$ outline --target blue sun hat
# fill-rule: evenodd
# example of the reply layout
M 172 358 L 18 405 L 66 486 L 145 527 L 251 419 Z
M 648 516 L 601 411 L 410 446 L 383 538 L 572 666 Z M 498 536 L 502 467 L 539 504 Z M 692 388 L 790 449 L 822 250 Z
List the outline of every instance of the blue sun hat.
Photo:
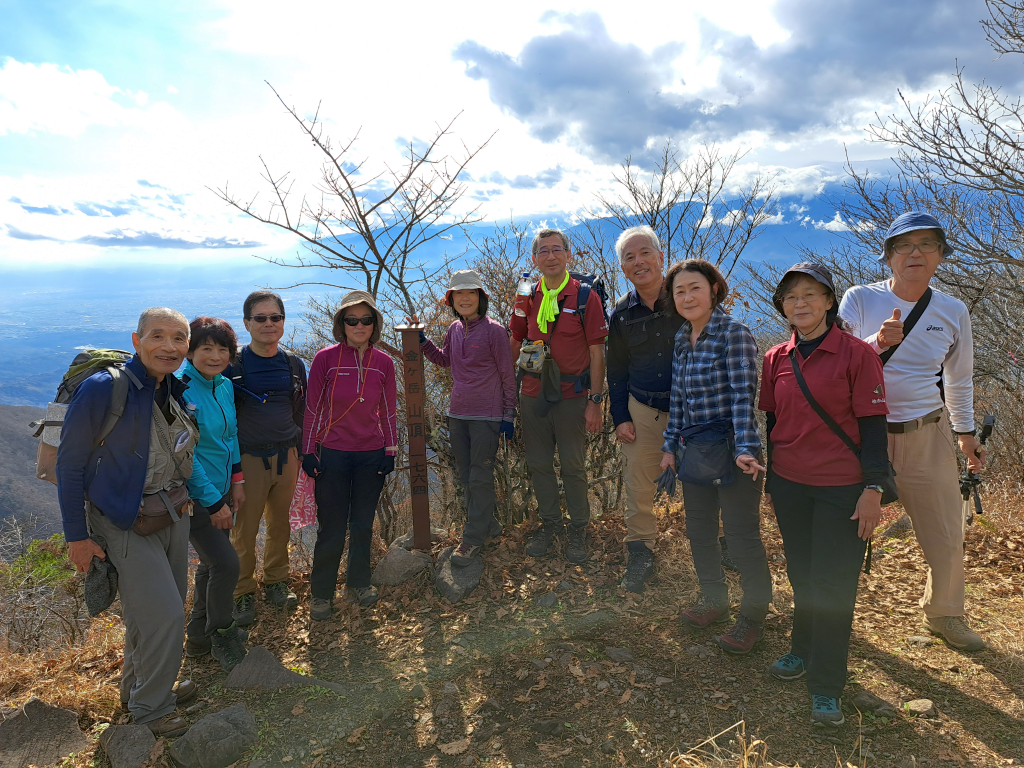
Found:
M 896 218 L 889 227 L 885 235 L 882 254 L 878 258 L 878 262 L 884 266 L 887 262 L 886 252 L 892 239 L 898 236 L 914 231 L 926 229 L 936 229 L 942 232 L 944 244 L 943 257 L 947 257 L 952 254 L 953 250 L 945 240 L 945 230 L 938 220 L 929 214 L 920 212 L 907 212 Z

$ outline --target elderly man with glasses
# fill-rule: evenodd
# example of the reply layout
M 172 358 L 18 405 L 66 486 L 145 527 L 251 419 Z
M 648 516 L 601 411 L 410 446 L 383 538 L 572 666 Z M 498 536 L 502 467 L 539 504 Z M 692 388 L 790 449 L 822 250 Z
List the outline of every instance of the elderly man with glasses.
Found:
M 294 609 L 298 598 L 288 587 L 290 526 L 289 510 L 300 466 L 297 447 L 301 437 L 307 379 L 305 366 L 297 356 L 280 348 L 279 343 L 284 334 L 285 312 L 281 296 L 268 291 L 255 291 L 246 298 L 243 306 L 244 324 L 251 337 L 250 343 L 242 347 L 224 373 L 234 385 L 245 500 L 237 514 L 231 538 L 239 557 L 240 575 L 234 592 L 235 600 L 234 618 L 239 628 L 253 625 L 256 616 L 255 595 L 256 540 L 262 517 L 266 518 L 266 537 L 264 549 L 263 580 L 266 602 L 277 608 Z
M 888 266 L 893 276 L 884 282 L 850 288 L 842 299 L 840 313 L 854 334 L 871 344 L 882 358 L 888 414 L 889 450 L 900 500 L 910 517 L 929 568 L 923 598 L 924 626 L 956 649 L 973 651 L 985 648 L 984 640 L 965 623 L 962 508 L 958 482 L 959 468 L 946 414 L 972 472 L 984 466 L 985 451 L 975 436 L 973 401 L 973 344 L 969 312 L 963 302 L 929 287 L 929 282 L 945 256 L 953 253 L 940 222 L 930 215 L 912 211 L 897 218 L 886 233 L 879 262 Z
M 567 271 L 572 256 L 566 235 L 557 229 L 541 229 L 532 241 L 533 262 L 543 277 L 534 287 L 522 314 L 514 313 L 510 322 L 512 359 L 519 359 L 523 376 L 520 400 L 520 414 L 527 463 L 536 496 L 541 524 L 525 545 L 528 556 L 544 557 L 564 528 L 553 456 L 557 447 L 567 510 L 571 517 L 564 557 L 571 563 L 580 564 L 587 560 L 587 529 L 590 518 L 587 471 L 585 462 L 587 431 L 595 433 L 601 429 L 607 325 L 598 291 L 589 289 Z M 528 361 L 545 358 L 538 372 Z M 520 357 L 526 341 L 527 360 Z

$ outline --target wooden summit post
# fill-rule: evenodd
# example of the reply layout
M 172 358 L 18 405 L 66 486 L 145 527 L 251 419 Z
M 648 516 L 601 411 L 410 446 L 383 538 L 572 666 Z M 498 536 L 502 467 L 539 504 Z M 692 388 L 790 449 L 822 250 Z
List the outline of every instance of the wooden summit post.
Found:
M 402 362 L 406 399 L 406 412 L 409 446 L 410 494 L 413 523 L 414 549 L 427 551 L 431 550 L 431 539 L 426 448 L 424 425 L 424 395 L 423 362 L 419 339 L 419 335 L 425 326 L 418 323 L 396 326 L 402 337 Z

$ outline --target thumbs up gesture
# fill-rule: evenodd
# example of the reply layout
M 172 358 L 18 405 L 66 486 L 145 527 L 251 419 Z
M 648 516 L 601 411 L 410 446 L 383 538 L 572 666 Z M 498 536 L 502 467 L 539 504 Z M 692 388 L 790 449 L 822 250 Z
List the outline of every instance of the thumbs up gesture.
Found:
M 884 321 L 876 337 L 878 345 L 883 350 L 896 345 L 902 342 L 904 338 L 904 324 L 901 319 L 901 310 L 897 308 L 893 310 L 892 318 Z

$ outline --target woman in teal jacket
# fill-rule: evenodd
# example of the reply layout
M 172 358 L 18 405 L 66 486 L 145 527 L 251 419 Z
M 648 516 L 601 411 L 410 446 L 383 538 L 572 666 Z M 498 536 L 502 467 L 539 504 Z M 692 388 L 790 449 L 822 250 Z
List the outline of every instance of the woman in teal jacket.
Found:
M 193 658 L 210 652 L 226 672 L 244 658 L 247 634 L 237 628 L 232 617 L 233 593 L 239 574 L 239 559 L 230 541 L 229 532 L 233 525 L 233 511 L 240 508 L 244 496 L 232 382 L 221 374 L 237 351 L 236 335 L 227 321 L 203 316 L 190 323 L 191 335 L 186 365 L 180 377 L 188 386 L 185 396 L 188 408 L 199 424 L 200 436 L 188 489 L 193 502 L 190 541 L 201 560 L 195 575 L 193 607 L 186 629 L 186 654 Z

